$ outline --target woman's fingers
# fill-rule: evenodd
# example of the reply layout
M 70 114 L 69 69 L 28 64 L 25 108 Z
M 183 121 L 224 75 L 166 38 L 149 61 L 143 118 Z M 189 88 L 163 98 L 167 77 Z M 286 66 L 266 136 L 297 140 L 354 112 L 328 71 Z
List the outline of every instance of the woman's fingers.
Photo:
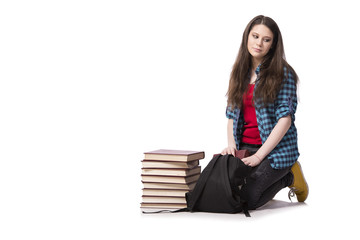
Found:
M 224 149 L 221 153 L 221 155 L 224 155 L 229 154 L 230 156 L 230 154 L 234 156 L 235 156 L 235 148 L 231 147 L 228 147 Z

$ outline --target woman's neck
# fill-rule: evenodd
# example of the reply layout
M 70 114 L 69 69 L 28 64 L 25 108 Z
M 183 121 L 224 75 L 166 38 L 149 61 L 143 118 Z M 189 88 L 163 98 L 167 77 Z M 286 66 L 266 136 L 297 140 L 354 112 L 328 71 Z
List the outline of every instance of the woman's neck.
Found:
M 258 59 L 252 58 L 252 72 L 255 72 L 256 68 L 258 67 L 262 60 L 263 59 Z

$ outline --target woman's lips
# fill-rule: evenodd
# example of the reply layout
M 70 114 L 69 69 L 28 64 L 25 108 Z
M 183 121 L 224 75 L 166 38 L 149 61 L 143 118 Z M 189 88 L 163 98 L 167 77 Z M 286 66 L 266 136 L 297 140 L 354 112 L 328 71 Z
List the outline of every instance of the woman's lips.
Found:
M 261 49 L 255 48 L 252 49 L 256 52 L 261 52 Z

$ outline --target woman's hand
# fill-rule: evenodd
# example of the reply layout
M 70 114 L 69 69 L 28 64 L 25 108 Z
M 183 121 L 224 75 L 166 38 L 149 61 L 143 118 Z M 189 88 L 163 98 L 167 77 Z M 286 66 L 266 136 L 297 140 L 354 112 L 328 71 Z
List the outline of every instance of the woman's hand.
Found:
M 230 147 L 225 148 L 221 153 L 221 155 L 225 155 L 227 154 L 235 156 L 236 147 L 228 146 Z
M 241 159 L 244 163 L 246 165 L 251 166 L 249 167 L 254 167 L 260 164 L 262 160 L 262 159 L 255 154 L 253 155 L 252 155 L 248 157 Z

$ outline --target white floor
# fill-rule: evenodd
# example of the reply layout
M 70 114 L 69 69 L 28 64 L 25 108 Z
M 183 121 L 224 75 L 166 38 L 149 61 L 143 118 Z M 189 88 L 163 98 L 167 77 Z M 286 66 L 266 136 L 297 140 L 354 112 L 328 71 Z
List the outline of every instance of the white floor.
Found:
M 222 239 L 231 238 L 240 239 L 244 237 L 251 239 L 326 239 L 331 237 L 331 239 L 355 239 L 358 234 L 358 230 L 356 216 L 359 214 L 358 207 L 352 209 L 353 213 L 352 215 L 348 208 L 342 208 L 333 201 L 327 203 L 324 195 L 323 203 L 319 202 L 315 203 L 309 199 L 309 203 L 300 203 L 283 200 L 275 199 L 256 211 L 250 211 L 251 218 L 247 218 L 242 214 L 225 214 L 203 213 L 173 213 L 151 214 L 140 214 L 140 216 L 134 216 L 137 224 L 141 225 L 145 232 L 151 232 L 151 239 L 166 239 L 167 236 L 172 236 L 172 239 L 183 239 L 186 237 L 193 239 L 199 238 L 206 239 Z M 142 231 L 137 233 L 140 236 L 145 236 L 150 237 Z M 277 198 L 283 198 L 285 191 L 282 191 Z

